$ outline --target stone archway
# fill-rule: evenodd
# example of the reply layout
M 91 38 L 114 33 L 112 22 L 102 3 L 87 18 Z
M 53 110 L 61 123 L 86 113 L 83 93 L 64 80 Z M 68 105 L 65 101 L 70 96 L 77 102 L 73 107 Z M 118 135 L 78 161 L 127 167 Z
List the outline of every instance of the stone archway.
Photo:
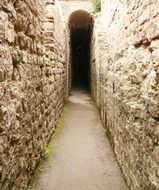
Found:
M 69 62 L 70 66 L 70 82 L 72 87 L 85 87 L 89 88 L 90 84 L 90 43 L 92 31 L 93 21 L 91 14 L 89 12 L 82 10 L 77 10 L 72 13 L 69 18 L 68 22 L 70 37 L 70 58 Z

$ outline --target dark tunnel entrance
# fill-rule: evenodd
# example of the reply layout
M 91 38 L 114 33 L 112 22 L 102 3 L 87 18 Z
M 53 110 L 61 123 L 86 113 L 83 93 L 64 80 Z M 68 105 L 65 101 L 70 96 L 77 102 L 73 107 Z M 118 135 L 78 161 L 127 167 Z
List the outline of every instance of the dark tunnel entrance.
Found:
M 87 88 L 89 91 L 90 85 L 90 46 L 91 40 L 92 28 L 93 24 L 91 15 L 88 12 L 81 10 L 72 13 L 69 20 L 70 36 L 70 47 L 71 51 L 70 52 L 71 70 L 72 88 Z

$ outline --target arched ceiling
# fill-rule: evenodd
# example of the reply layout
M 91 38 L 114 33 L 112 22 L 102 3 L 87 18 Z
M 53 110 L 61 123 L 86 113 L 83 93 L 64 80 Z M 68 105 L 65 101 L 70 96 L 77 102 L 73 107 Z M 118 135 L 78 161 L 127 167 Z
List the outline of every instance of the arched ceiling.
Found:
M 70 16 L 68 22 L 70 30 L 79 29 L 88 29 L 89 27 L 92 23 L 92 17 L 90 13 L 86 11 L 82 10 L 76 10 L 78 11 L 74 11 Z
M 89 12 L 92 8 L 92 2 L 89 0 L 59 0 L 60 5 L 61 9 L 61 10 L 65 24 L 68 24 L 68 20 L 71 14 L 72 13 L 78 10 L 83 10 Z

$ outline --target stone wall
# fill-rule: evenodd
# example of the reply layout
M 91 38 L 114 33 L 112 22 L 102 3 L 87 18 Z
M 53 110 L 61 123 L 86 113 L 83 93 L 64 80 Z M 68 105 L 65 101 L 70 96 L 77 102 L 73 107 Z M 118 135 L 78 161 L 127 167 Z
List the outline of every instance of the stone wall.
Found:
M 128 184 L 132 190 L 159 190 L 159 27 L 158 23 L 159 15 L 159 1 L 151 0 L 134 0 L 130 1 L 112 0 L 102 1 L 103 5 L 101 19 L 98 16 L 95 23 L 94 34 L 92 41 L 92 88 L 92 95 L 96 102 L 104 125 L 108 128 L 107 132 L 112 142 L 117 159 Z M 105 34 L 102 34 L 100 28 L 105 27 Z
M 42 152 L 55 128 L 56 122 L 61 112 L 65 93 L 65 70 L 64 33 L 63 26 L 60 20 L 59 12 L 56 8 L 56 3 L 52 0 L 1 0 L 0 3 L 0 156 L 0 190 L 17 190 L 26 189 L 29 180 L 41 158 Z
M 96 104 L 98 109 L 100 109 L 101 105 L 101 84 L 102 74 L 104 74 L 101 70 L 103 69 L 103 65 L 101 63 L 103 59 L 103 57 L 107 49 L 106 39 L 106 35 L 105 26 L 102 24 L 101 19 L 101 13 L 97 13 L 94 17 L 94 27 L 92 32 L 91 49 L 91 88 L 91 94 Z

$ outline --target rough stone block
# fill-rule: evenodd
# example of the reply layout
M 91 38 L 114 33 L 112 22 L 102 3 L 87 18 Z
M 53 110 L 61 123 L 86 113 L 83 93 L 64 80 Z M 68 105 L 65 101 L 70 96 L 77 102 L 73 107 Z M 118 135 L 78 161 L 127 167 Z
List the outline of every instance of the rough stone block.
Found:
M 5 39 L 8 27 L 8 17 L 7 13 L 6 13 L 2 11 L 0 11 L 0 37 L 1 39 Z

